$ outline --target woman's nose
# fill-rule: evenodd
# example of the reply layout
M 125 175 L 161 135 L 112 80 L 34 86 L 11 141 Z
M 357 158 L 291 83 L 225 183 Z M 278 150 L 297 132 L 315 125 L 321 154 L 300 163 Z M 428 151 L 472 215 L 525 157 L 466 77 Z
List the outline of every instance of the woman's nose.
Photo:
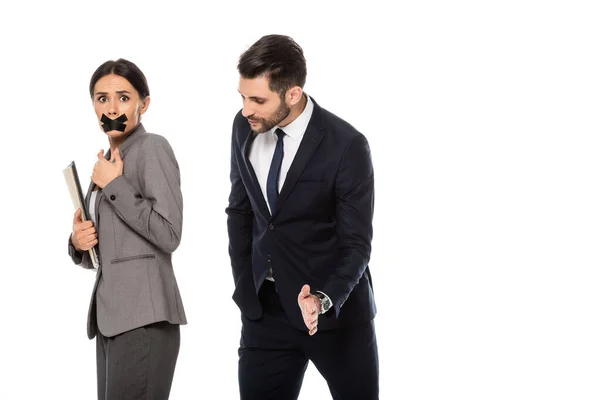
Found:
M 116 102 L 110 101 L 108 105 L 107 112 L 109 116 L 117 116 L 118 114 L 118 108 Z

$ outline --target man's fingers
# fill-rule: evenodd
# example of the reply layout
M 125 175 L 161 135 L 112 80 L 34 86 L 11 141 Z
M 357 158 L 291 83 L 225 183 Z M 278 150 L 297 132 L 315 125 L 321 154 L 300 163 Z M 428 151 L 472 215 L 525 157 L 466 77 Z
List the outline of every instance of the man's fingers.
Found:
M 318 307 L 314 297 L 310 293 L 310 286 L 305 284 L 302 288 L 299 294 L 298 299 L 298 303 L 301 310 L 303 319 L 306 326 L 311 336 L 317 332 L 318 319 L 320 307 Z
M 306 319 L 305 320 L 305 324 L 309 330 L 317 326 L 318 324 L 318 320 Z
M 318 311 L 320 310 L 315 303 L 312 298 L 308 297 L 310 298 L 305 298 L 298 302 L 303 313 L 307 315 L 318 315 Z
M 309 331 L 317 327 L 318 324 L 315 322 L 311 322 L 305 321 L 305 324 L 307 328 Z
M 299 304 L 303 313 L 304 314 L 308 315 L 311 314 L 310 304 L 305 297 L 301 300 L 300 300 Z
M 305 284 L 302 288 L 302 294 L 305 296 L 303 297 L 308 297 L 310 294 L 310 286 L 307 284 Z
M 102 148 L 97 155 L 98 161 L 105 161 L 104 154 L 104 152 Z
M 314 330 L 316 333 L 316 328 L 318 324 L 318 318 L 319 314 L 315 311 L 316 312 L 310 312 L 307 308 L 303 308 L 302 310 L 303 318 L 305 324 L 309 332 Z
M 112 159 L 116 162 L 120 162 L 122 161 L 120 151 L 117 147 L 112 155 Z
M 305 284 L 302 288 L 298 296 L 298 301 L 299 303 L 304 299 L 309 296 L 310 296 L 310 286 L 306 284 Z

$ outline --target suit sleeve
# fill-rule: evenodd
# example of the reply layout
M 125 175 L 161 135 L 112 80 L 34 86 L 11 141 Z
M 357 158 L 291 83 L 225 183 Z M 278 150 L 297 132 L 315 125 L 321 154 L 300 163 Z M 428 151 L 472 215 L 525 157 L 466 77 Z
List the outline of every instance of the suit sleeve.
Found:
M 157 135 L 152 135 L 147 137 L 141 145 L 137 160 L 125 160 L 129 162 L 137 162 L 137 170 L 142 193 L 139 193 L 123 174 L 105 186 L 103 191 L 109 203 L 113 208 L 118 217 L 132 229 L 164 252 L 171 253 L 179 246 L 182 232 L 183 202 L 180 186 L 180 176 L 179 167 L 174 154 L 166 139 Z
M 229 202 L 226 212 L 228 216 L 227 220 L 227 224 L 229 240 L 229 252 L 234 280 L 236 284 L 243 270 L 247 268 L 251 268 L 252 258 L 252 232 L 254 215 L 252 210 L 250 201 L 240 175 L 240 163 L 242 145 L 238 142 L 234 123 L 232 139 L 230 175 L 231 187 L 229 198 Z
M 358 135 L 348 144 L 341 161 L 336 180 L 336 212 L 337 230 L 340 243 L 340 262 L 335 271 L 326 282 L 322 291 L 330 297 L 337 317 L 344 303 L 365 272 L 370 258 L 373 231 L 372 224 L 374 205 L 374 177 L 369 145 L 366 138 L 362 135 Z

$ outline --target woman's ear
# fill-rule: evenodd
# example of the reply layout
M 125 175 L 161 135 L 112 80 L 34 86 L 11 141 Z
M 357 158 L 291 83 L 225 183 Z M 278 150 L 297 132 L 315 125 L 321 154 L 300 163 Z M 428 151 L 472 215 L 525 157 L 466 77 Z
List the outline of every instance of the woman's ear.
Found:
M 150 100 L 150 96 L 147 96 L 143 101 L 142 99 L 142 104 L 140 109 L 139 112 L 140 115 L 144 114 L 148 108 L 150 104 L 151 98 Z

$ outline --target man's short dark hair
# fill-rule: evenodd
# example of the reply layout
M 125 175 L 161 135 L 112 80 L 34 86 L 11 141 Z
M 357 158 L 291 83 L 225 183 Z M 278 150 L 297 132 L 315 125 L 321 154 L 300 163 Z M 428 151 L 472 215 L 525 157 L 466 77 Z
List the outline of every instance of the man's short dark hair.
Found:
M 278 93 L 282 96 L 290 88 L 296 86 L 303 87 L 305 83 L 307 74 L 306 63 L 302 49 L 292 38 L 284 35 L 277 35 L 273 34 L 264 36 L 257 41 L 247 50 L 241 55 L 238 64 L 238 70 L 241 76 L 246 79 L 253 79 L 260 76 L 266 76 L 269 80 L 269 87 L 271 91 Z

